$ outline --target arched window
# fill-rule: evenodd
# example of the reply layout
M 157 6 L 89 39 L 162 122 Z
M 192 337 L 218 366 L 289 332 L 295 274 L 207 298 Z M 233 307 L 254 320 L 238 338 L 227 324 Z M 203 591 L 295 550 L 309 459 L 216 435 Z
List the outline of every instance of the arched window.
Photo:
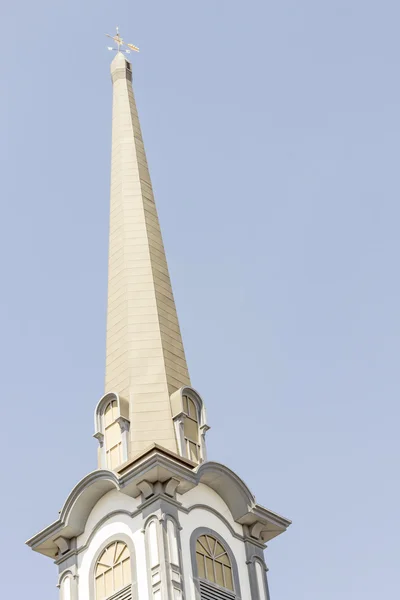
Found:
M 107 406 L 104 412 L 104 435 L 105 441 L 106 463 L 107 468 L 111 470 L 116 469 L 124 460 L 122 454 L 122 443 L 121 428 L 118 421 L 119 413 L 117 404 L 117 400 L 112 400 Z
M 179 454 L 195 463 L 199 464 L 207 460 L 205 439 L 205 435 L 209 428 L 206 422 L 206 414 L 204 404 L 200 396 L 194 389 L 187 386 L 183 386 L 172 394 L 170 398 L 176 436 L 178 444 Z
M 196 556 L 198 575 L 199 579 L 204 579 L 210 582 L 218 585 L 230 591 L 234 591 L 232 568 L 231 562 L 227 552 L 220 542 L 211 535 L 202 535 L 197 539 L 196 546 Z
M 193 400 L 188 395 L 183 395 L 182 399 L 183 401 L 183 411 L 185 415 L 184 426 L 184 435 L 186 447 L 187 457 L 194 462 L 199 463 L 200 461 L 200 451 L 199 428 L 199 418 L 197 406 Z
M 129 402 L 124 398 L 115 393 L 111 392 L 104 395 L 97 404 L 95 411 L 95 432 L 94 437 L 99 441 L 99 449 L 98 456 L 99 468 L 113 470 L 117 470 L 122 464 L 128 460 L 129 451 L 129 429 L 130 425 L 129 416 Z
M 96 600 L 104 600 L 131 584 L 131 575 L 130 554 L 128 548 L 125 543 L 117 541 L 109 545 L 101 554 L 96 564 L 95 573 Z

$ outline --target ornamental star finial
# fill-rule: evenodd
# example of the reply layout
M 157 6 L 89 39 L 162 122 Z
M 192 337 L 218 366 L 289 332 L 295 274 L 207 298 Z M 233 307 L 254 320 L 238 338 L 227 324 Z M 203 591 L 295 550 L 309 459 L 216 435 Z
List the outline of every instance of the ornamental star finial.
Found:
M 114 36 L 108 34 L 104 34 L 110 38 L 116 43 L 117 47 L 117 48 L 112 47 L 108 47 L 109 51 L 123 52 L 129 54 L 132 50 L 138 52 L 139 52 L 139 48 L 131 44 L 125 42 L 120 35 L 118 25 L 116 28 L 116 35 Z M 125 46 L 128 48 L 123 48 L 121 51 L 121 46 Z

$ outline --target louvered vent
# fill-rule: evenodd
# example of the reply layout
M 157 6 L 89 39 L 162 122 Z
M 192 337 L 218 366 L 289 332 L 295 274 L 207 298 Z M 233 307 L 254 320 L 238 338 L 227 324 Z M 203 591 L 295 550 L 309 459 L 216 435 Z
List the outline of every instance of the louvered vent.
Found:
M 227 590 L 222 589 L 221 587 L 217 587 L 204 581 L 200 581 L 200 590 L 201 600 L 235 600 L 235 594 Z
M 115 594 L 106 600 L 132 600 L 131 585 L 129 585 Z

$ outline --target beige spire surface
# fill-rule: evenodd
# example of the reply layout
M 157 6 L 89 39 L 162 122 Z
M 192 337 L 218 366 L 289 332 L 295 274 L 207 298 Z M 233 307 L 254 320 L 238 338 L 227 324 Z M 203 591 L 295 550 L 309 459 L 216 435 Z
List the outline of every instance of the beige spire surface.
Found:
M 119 51 L 111 64 L 113 94 L 111 193 L 106 359 L 106 372 L 105 391 L 118 393 L 129 401 L 130 432 L 129 459 L 154 442 L 174 452 L 178 452 L 171 411 L 170 394 L 190 382 L 155 203 L 133 91 L 131 65 Z

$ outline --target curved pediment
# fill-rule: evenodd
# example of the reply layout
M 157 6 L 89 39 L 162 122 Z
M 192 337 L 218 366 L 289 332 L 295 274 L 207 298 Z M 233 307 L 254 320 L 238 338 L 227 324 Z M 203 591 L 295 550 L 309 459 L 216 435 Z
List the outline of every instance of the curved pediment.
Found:
M 78 535 L 84 531 L 86 522 L 93 508 L 100 499 L 112 489 L 120 489 L 118 478 L 112 471 L 104 470 L 98 470 L 89 474 L 80 481 L 73 489 L 68 496 L 60 513 L 59 519 L 26 543 L 31 546 L 36 550 L 44 554 L 53 558 L 59 554 L 63 554 L 69 550 L 69 539 Z
M 143 502 L 153 495 L 164 494 L 172 498 L 177 493 L 183 495 L 193 489 L 200 483 L 211 489 L 221 498 L 228 508 L 234 521 L 248 528 L 250 536 L 258 540 L 266 541 L 285 531 L 290 524 L 288 520 L 257 504 L 253 495 L 242 479 L 224 465 L 216 462 L 205 462 L 194 469 L 192 465 L 184 463 L 181 458 L 154 444 L 148 451 L 131 463 L 127 463 L 118 473 L 107 470 L 98 470 L 91 473 L 81 480 L 70 493 L 60 513 L 59 519 L 30 539 L 27 544 L 35 550 L 52 558 L 63 556 L 72 550 L 73 540 L 83 532 L 92 510 L 102 497 L 112 490 L 116 490 L 133 498 L 141 497 Z
M 211 461 L 203 463 L 198 467 L 197 472 L 198 481 L 205 484 L 216 491 L 220 497 L 224 500 L 230 511 L 234 520 L 238 520 L 249 512 L 255 505 L 255 499 L 248 487 L 241 478 L 223 464 Z
M 71 532 L 75 536 L 80 534 L 84 529 L 88 517 L 95 504 L 107 493 L 113 489 L 119 489 L 118 477 L 112 472 L 108 470 L 98 470 L 91 473 L 79 482 L 73 489 L 69 495 L 60 513 L 60 519 L 63 523 Z

